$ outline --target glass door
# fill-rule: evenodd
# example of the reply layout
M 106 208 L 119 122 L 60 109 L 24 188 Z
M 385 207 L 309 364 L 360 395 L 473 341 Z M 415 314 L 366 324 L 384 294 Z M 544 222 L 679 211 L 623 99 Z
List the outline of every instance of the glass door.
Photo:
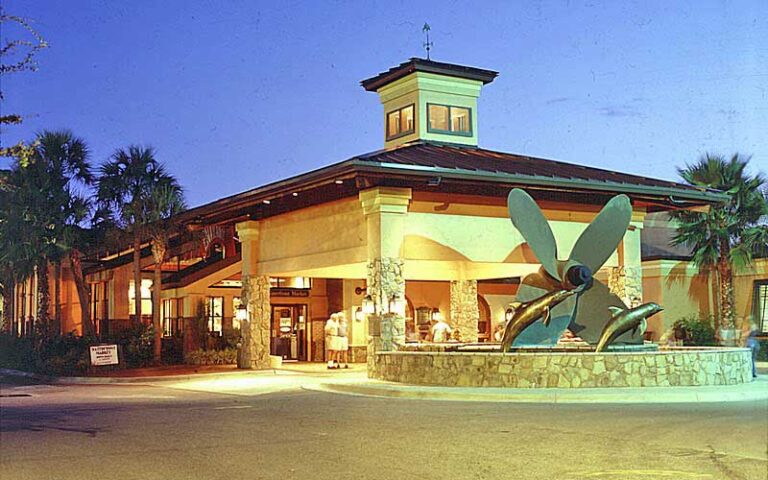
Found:
M 272 355 L 280 356 L 285 360 L 292 360 L 307 361 L 307 314 L 308 308 L 306 304 L 297 305 L 272 305 L 271 338 L 270 350 Z

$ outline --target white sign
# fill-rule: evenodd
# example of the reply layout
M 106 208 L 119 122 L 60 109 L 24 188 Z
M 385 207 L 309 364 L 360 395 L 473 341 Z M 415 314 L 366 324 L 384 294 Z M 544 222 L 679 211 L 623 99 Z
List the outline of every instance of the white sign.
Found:
M 114 365 L 118 364 L 118 358 L 117 345 L 99 345 L 90 347 L 90 353 L 91 365 L 95 366 L 104 365 Z

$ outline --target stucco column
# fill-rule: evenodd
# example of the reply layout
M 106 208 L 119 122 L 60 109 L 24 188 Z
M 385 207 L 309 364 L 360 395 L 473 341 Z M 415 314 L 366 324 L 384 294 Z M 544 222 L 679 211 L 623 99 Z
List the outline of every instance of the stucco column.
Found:
M 477 294 L 477 280 L 457 280 L 450 283 L 450 311 L 452 328 L 460 330 L 461 342 L 478 342 L 478 332 L 479 310 Z
M 391 300 L 396 297 L 403 306 L 405 302 L 405 290 L 404 263 L 401 252 L 404 234 L 404 225 L 411 196 L 411 189 L 378 187 L 360 192 L 359 196 L 366 220 L 368 261 L 367 270 L 367 293 L 374 302 L 375 313 L 368 318 L 369 325 L 368 354 L 369 369 L 372 368 L 372 354 L 377 351 L 392 351 L 405 341 L 405 320 L 403 311 L 391 311 Z
M 643 304 L 641 253 L 641 240 L 642 220 L 635 221 L 637 214 L 633 214 L 633 219 L 624 237 L 620 250 L 620 266 L 609 269 L 608 284 L 609 289 L 623 300 L 625 304 L 631 308 Z
M 238 354 L 238 368 L 247 369 L 258 369 L 269 368 L 270 362 L 270 321 L 271 317 L 270 294 L 270 284 L 268 276 L 258 274 L 259 243 L 260 225 L 255 221 L 247 221 L 236 225 L 242 248 L 242 282 L 241 299 L 247 308 L 247 320 L 241 322 L 241 342 Z

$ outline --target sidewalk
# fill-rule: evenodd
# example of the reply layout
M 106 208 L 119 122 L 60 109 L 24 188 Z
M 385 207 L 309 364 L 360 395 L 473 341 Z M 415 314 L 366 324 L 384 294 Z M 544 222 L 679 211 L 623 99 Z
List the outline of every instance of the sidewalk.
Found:
M 683 403 L 699 403 L 768 400 L 768 376 L 760 374 L 756 380 L 748 384 L 727 386 L 620 388 L 542 388 L 538 389 L 524 388 L 482 388 L 440 387 L 401 384 L 367 379 L 352 381 L 339 381 L 323 383 L 313 386 L 304 386 L 308 390 L 330 393 L 365 396 L 430 400 L 492 402 L 541 403 L 642 403 L 646 404 Z
M 760 374 L 756 380 L 748 384 L 711 387 L 587 388 L 562 389 L 554 388 L 528 389 L 440 387 L 401 384 L 368 379 L 365 364 L 351 364 L 349 369 L 327 370 L 325 364 L 289 363 L 278 369 L 258 370 L 239 370 L 232 366 L 217 366 L 201 367 L 189 366 L 161 367 L 122 371 L 119 376 L 103 377 L 42 377 L 23 372 L 0 369 L 0 384 L 5 377 L 14 377 L 20 380 L 59 385 L 98 384 L 159 384 L 176 388 L 187 388 L 212 392 L 252 395 L 274 390 L 297 389 L 327 393 L 377 397 L 450 401 L 543 403 L 642 403 L 646 404 L 757 401 L 768 401 L 768 363 L 762 362 L 758 365 Z
M 365 372 L 366 364 L 350 364 L 348 369 L 328 370 L 325 363 L 285 362 L 279 368 L 259 370 L 247 370 L 239 369 L 234 365 L 178 365 L 107 371 L 97 373 L 91 376 L 84 377 L 48 376 L 15 370 L 5 369 L 0 369 L 0 380 L 5 377 L 23 378 L 30 381 L 36 381 L 41 383 L 67 385 L 90 384 L 125 384 L 171 382 L 190 380 L 225 378 L 234 376 L 283 374 L 288 375 L 336 376 L 345 373 L 356 373 Z

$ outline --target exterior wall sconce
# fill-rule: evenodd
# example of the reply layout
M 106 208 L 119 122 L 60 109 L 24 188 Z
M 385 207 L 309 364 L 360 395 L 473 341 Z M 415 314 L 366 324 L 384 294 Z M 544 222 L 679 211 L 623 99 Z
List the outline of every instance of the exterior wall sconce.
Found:
M 372 295 L 366 295 L 363 300 L 362 309 L 363 313 L 369 315 L 370 315 L 375 313 L 375 307 L 374 302 L 371 296 Z
M 362 308 L 360 307 L 355 307 L 354 319 L 358 322 L 362 322 L 364 320 L 365 314 Z
M 431 318 L 434 321 L 439 321 L 443 320 L 443 316 L 439 309 L 435 307 L 432 311 Z
M 393 313 L 397 313 L 404 316 L 404 309 L 405 303 L 401 297 L 397 293 L 390 298 L 388 305 L 388 313 L 392 314 Z
M 514 314 L 514 309 L 510 308 L 507 308 L 505 312 L 505 319 L 508 323 L 511 320 Z
M 240 322 L 247 320 L 247 308 L 245 304 L 240 304 L 237 308 L 237 310 L 235 314 L 235 318 Z

